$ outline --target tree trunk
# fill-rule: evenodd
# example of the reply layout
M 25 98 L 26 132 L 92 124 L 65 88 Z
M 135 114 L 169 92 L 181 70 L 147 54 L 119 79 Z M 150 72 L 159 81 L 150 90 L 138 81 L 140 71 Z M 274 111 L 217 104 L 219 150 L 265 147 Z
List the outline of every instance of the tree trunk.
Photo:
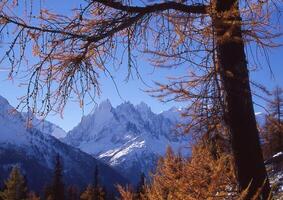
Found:
M 237 177 L 240 189 L 242 191 L 248 187 L 250 183 L 249 192 L 246 199 L 250 199 L 262 185 L 261 195 L 263 199 L 267 199 L 270 189 L 259 140 L 259 136 L 253 106 L 251 91 L 249 83 L 249 75 L 245 53 L 241 27 L 241 20 L 239 12 L 238 0 L 217 0 L 216 3 L 217 16 L 212 16 L 216 34 L 216 48 L 220 74 L 225 93 L 225 102 L 226 108 L 225 120 L 230 130 L 232 141 L 232 146 L 237 172 Z

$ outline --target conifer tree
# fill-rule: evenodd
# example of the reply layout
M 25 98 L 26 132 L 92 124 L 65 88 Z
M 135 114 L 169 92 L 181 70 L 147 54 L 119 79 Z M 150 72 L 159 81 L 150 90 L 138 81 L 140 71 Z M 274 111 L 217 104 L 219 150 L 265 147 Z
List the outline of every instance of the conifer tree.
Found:
M 278 86 L 273 90 L 272 95 L 273 93 L 273 98 L 269 105 L 271 113 L 271 116 L 275 118 L 276 119 L 278 123 L 282 123 L 283 117 L 283 89 Z
M 97 165 L 96 166 L 94 171 L 94 175 L 93 184 L 88 185 L 87 189 L 80 195 L 81 200 L 102 200 L 106 199 L 106 193 L 104 188 L 100 185 L 99 178 L 99 169 Z
M 80 199 L 83 200 L 105 200 L 106 198 L 106 193 L 105 193 L 103 188 L 101 187 L 99 187 L 95 188 L 94 186 L 90 185 L 89 184 L 85 191 L 81 194 Z
M 28 195 L 28 200 L 40 200 L 40 196 L 39 198 L 34 192 L 30 192 Z
M 143 194 L 144 196 L 146 183 L 146 178 L 144 173 L 141 173 L 139 182 L 137 186 L 136 192 L 136 196 L 135 194 L 137 200 L 142 199 Z
M 158 199 L 163 200 L 163 199 L 170 200 L 188 200 L 211 199 L 236 199 L 239 195 L 233 165 L 233 160 L 231 156 L 225 153 L 220 154 L 216 160 L 210 150 L 210 147 L 203 143 L 199 143 L 192 148 L 192 157 L 189 159 L 183 158 L 179 155 L 175 155 L 170 147 L 167 151 L 166 156 L 160 159 L 158 164 L 156 173 L 152 177 L 153 179 L 151 184 L 147 185 L 145 194 L 143 199 L 154 200 Z
M 95 167 L 94 174 L 93 185 L 94 187 L 98 187 L 99 185 L 99 170 L 97 164 Z
M 85 191 L 81 194 L 80 199 L 83 200 L 95 200 L 95 196 L 94 187 L 92 185 L 88 185 Z
M 77 186 L 69 186 L 67 190 L 67 200 L 78 200 L 79 198 L 78 191 L 76 187 Z
M 65 199 L 64 192 L 64 187 L 62 171 L 62 166 L 59 155 L 57 155 L 55 161 L 55 166 L 54 170 L 53 179 L 51 185 L 46 188 L 45 194 L 45 198 L 49 200 L 63 200 Z
M 23 200 L 27 199 L 27 189 L 26 182 L 21 174 L 19 169 L 17 168 L 19 167 L 13 167 L 13 168 L 8 179 L 5 183 L 5 187 L 4 191 L 0 193 L 0 195 L 1 199 L 6 200 Z
M 99 178 L 99 169 L 97 165 L 95 166 L 94 177 L 94 184 L 93 182 L 94 189 L 94 193 L 95 199 L 102 200 L 104 200 L 106 196 L 105 188 L 101 185 Z

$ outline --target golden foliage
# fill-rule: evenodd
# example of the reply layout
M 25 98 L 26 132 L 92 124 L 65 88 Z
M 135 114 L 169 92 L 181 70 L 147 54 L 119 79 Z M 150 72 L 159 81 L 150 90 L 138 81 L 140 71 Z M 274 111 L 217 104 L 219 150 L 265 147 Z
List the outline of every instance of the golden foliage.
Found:
M 129 186 L 128 186 L 125 188 L 121 187 L 123 186 L 118 185 L 117 187 L 119 192 L 120 192 L 121 198 L 124 200 L 134 200 L 134 194 L 132 190 L 131 190 Z
M 88 185 L 88 186 L 85 191 L 81 194 L 80 199 L 83 200 L 94 200 L 92 199 L 99 200 L 104 200 L 105 198 L 105 192 L 104 192 L 102 187 L 96 186 L 98 187 L 91 186 L 93 185 Z
M 140 199 L 147 200 L 197 200 L 208 199 L 212 200 L 217 199 L 236 199 L 238 195 L 237 191 L 236 178 L 234 174 L 233 161 L 231 155 L 224 153 L 217 159 L 215 159 L 207 145 L 200 143 L 193 148 L 192 153 L 192 157 L 189 159 L 184 158 L 179 155 L 175 155 L 169 147 L 167 150 L 166 156 L 160 159 L 157 168 L 156 173 L 152 175 L 152 182 L 145 187 L 145 192 Z M 130 190 L 120 190 L 123 200 L 129 200 L 124 197 L 134 197 Z
M 232 156 L 228 153 L 222 152 L 218 159 L 215 159 L 208 146 L 200 143 L 192 148 L 192 157 L 188 159 L 182 157 L 174 154 L 171 148 L 168 148 L 165 156 L 160 159 L 156 171 L 152 176 L 152 182 L 144 187 L 145 191 L 139 198 L 134 198 L 138 195 L 132 191 L 129 187 L 123 188 L 120 186 L 118 187 L 122 200 L 203 200 L 247 200 L 246 196 L 248 195 L 249 187 L 248 187 L 241 192 L 239 192 L 235 175 L 234 165 Z M 261 192 L 262 188 L 258 188 L 256 193 L 251 200 L 256 200 L 260 199 Z M 271 192 L 267 200 L 273 199 Z
M 192 153 L 192 159 L 185 159 L 174 155 L 172 151 L 168 149 L 166 156 L 160 160 L 157 170 L 157 172 L 153 177 L 153 181 L 148 190 L 148 199 L 156 200 L 159 199 L 191 200 L 210 199 L 219 199 L 228 198 L 233 199 L 236 193 L 236 179 L 234 175 L 233 161 L 230 155 L 223 153 L 218 159 L 214 159 L 206 145 L 200 144 L 193 148 Z

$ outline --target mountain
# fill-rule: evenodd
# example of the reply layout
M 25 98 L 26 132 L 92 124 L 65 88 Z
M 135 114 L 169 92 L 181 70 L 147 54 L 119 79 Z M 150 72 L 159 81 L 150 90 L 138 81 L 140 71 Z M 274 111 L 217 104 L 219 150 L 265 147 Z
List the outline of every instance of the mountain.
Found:
M 47 134 L 51 135 L 58 139 L 65 137 L 68 134 L 62 128 L 44 119 L 40 119 L 35 116 L 34 116 L 28 112 L 24 113 L 21 113 L 25 119 L 27 121 L 31 121 L 31 123 L 32 127 L 41 132 Z
M 108 163 L 115 168 L 133 183 L 136 184 L 142 172 L 146 174 L 150 171 L 154 170 L 157 161 L 159 157 L 165 154 L 166 147 L 170 146 L 176 151 L 188 153 L 188 145 L 190 140 L 188 136 L 177 136 L 174 131 L 175 127 L 180 120 L 178 109 L 174 108 L 162 113 L 158 114 L 153 113 L 150 108 L 145 103 L 141 103 L 135 106 L 128 102 L 122 104 L 114 108 L 108 99 L 97 106 L 92 113 L 82 118 L 81 122 L 61 140 Z
M 100 181 L 110 190 L 114 190 L 114 185 L 118 183 L 122 184 L 127 183 L 126 179 L 121 176 L 116 170 L 87 154 L 75 148 L 63 143 L 51 135 L 41 132 L 40 129 L 32 126 L 27 126 L 26 119 L 26 115 L 17 111 L 11 106 L 9 104 L 7 100 L 0 96 L 0 175 L 1 183 L 7 177 L 12 167 L 16 165 L 20 167 L 26 177 L 27 177 L 30 188 L 38 192 L 41 192 L 43 187 L 51 180 L 53 174 L 54 160 L 56 155 L 59 155 L 63 164 L 63 174 L 66 185 L 74 184 L 81 188 L 92 182 L 92 179 L 95 167 L 98 166 L 100 173 Z
M 265 120 L 266 114 L 261 112 L 256 112 L 255 114 L 256 120 L 258 124 L 259 127 L 263 127 L 265 123 Z

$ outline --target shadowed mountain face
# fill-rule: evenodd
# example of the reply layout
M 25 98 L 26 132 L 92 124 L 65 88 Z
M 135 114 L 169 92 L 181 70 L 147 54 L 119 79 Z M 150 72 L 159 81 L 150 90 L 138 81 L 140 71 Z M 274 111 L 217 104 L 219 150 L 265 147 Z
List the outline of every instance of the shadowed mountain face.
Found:
M 136 184 L 142 172 L 146 174 L 155 168 L 158 158 L 166 153 L 166 147 L 170 146 L 176 151 L 188 153 L 189 137 L 177 137 L 175 130 L 177 124 L 180 120 L 178 109 L 173 108 L 168 111 L 157 114 L 153 113 L 149 107 L 144 103 L 135 106 L 128 102 L 120 105 L 114 108 L 108 100 L 103 102 L 90 114 L 82 118 L 81 122 L 71 131 L 67 135 L 62 141 L 75 147 L 77 147 L 83 151 L 88 153 L 99 159 L 103 160 L 115 168 L 133 183 Z
M 27 128 L 26 117 L 10 106 L 6 99 L 0 96 L 0 177 L 1 181 L 7 177 L 12 167 L 15 165 L 19 166 L 26 177 L 27 177 L 28 183 L 31 189 L 36 191 L 41 192 L 43 187 L 51 180 L 53 174 L 54 160 L 56 155 L 59 154 L 63 164 L 63 174 L 66 185 L 77 185 L 80 189 L 93 181 L 94 168 L 98 165 L 100 173 L 100 181 L 110 190 L 114 191 L 114 185 L 118 183 L 122 184 L 127 183 L 126 179 L 121 176 L 116 170 L 105 164 L 80 150 L 63 143 L 51 135 L 41 132 L 40 129 L 34 126 Z

